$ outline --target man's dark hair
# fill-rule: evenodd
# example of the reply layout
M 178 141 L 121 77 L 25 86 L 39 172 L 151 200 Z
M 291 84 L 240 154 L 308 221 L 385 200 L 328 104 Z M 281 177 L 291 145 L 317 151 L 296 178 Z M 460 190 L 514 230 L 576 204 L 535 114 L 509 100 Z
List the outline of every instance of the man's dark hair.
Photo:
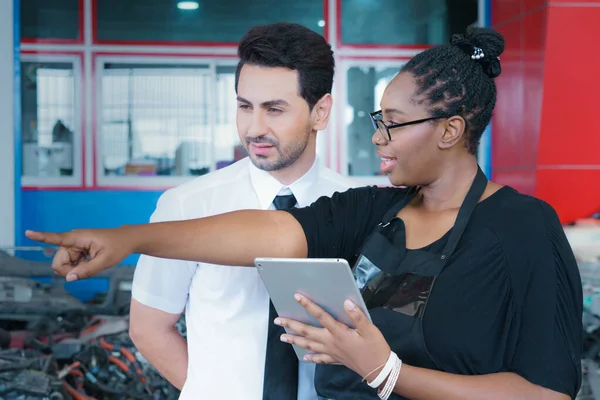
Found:
M 411 72 L 418 87 L 417 96 L 422 98 L 430 108 L 430 116 L 462 116 L 466 122 L 466 143 L 470 153 L 476 153 L 481 137 L 492 116 L 496 101 L 496 86 L 494 80 L 501 72 L 499 57 L 504 50 L 504 37 L 490 28 L 469 28 L 465 35 L 453 35 L 451 43 L 431 48 L 418 54 L 402 67 L 401 72 Z
M 237 67 L 235 79 L 235 89 L 237 94 L 239 77 L 242 67 L 246 64 L 265 67 L 284 67 L 298 72 L 299 78 L 299 94 L 308 104 L 310 111 L 325 94 L 332 92 L 335 63 L 331 47 L 322 36 L 306 27 L 298 24 L 290 23 L 276 23 L 268 25 L 258 26 L 250 29 L 242 39 L 238 47 L 238 56 L 240 60 Z

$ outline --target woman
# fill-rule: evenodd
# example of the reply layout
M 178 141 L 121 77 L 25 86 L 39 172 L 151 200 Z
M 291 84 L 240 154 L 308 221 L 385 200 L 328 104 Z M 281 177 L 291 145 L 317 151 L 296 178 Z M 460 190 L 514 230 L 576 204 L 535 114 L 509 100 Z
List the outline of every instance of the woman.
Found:
M 491 118 L 496 99 L 495 79 L 500 73 L 499 57 L 505 44 L 500 34 L 488 29 L 470 29 L 465 36 L 455 35 L 451 43 L 423 51 L 407 63 L 384 91 L 380 111 L 371 114 L 376 130 L 372 138 L 391 184 L 408 188 L 360 188 L 319 200 L 310 207 L 288 211 L 241 211 L 198 220 L 124 227 L 118 229 L 76 231 L 58 235 L 28 232 L 30 238 L 62 246 L 53 263 L 60 275 L 77 274 L 82 278 L 120 262 L 131 253 L 232 265 L 252 265 L 255 257 L 319 257 L 344 258 L 354 263 L 354 272 L 373 321 L 373 325 L 350 303 L 347 308 L 359 328 L 353 330 L 341 325 L 308 300 L 299 297 L 300 303 L 321 320 L 325 328 L 317 329 L 284 319 L 276 321 L 298 333 L 281 337 L 317 353 L 308 361 L 318 362 L 316 388 L 322 399 L 408 398 L 413 399 L 574 399 L 581 383 L 580 361 L 582 344 L 582 290 L 577 265 L 554 210 L 546 203 L 488 181 L 478 167 L 475 155 L 480 137 Z

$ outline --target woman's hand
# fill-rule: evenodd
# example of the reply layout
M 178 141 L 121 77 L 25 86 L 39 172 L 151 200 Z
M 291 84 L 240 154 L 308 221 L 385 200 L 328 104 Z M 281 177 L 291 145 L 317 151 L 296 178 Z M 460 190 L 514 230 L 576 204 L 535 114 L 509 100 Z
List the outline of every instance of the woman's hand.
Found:
M 136 236 L 128 234 L 125 228 L 117 228 L 115 229 L 87 229 L 61 233 L 26 231 L 26 235 L 29 239 L 48 244 L 60 246 L 53 259 L 52 267 L 56 275 L 65 277 L 69 281 L 91 277 L 121 262 L 130 254 L 134 253 L 134 245 Z
M 302 295 L 296 294 L 295 298 L 306 310 L 320 322 L 323 328 L 317 328 L 295 321 L 283 318 L 277 318 L 274 323 L 288 328 L 297 333 L 298 336 L 287 334 L 282 335 L 281 340 L 288 343 L 297 345 L 314 353 L 305 357 L 306 361 L 323 364 L 341 363 L 369 381 L 374 379 L 389 357 L 391 350 L 385 339 L 377 327 L 372 324 L 361 310 L 352 302 L 348 299 L 344 304 L 345 310 L 354 323 L 357 329 L 352 329 L 337 321 L 320 307 Z

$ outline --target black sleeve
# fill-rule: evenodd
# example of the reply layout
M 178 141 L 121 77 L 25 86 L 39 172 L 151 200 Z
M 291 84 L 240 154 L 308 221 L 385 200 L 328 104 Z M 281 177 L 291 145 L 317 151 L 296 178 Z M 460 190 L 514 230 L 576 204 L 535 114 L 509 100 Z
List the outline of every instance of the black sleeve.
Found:
M 391 188 L 380 188 L 372 186 L 352 189 L 342 193 L 336 193 L 329 197 L 322 197 L 308 207 L 292 209 L 288 211 L 299 221 L 305 233 L 308 245 L 308 258 L 343 258 L 350 262 L 360 249 L 363 242 L 391 207 L 405 195 L 407 189 Z
M 511 370 L 533 383 L 555 391 L 567 394 L 574 399 L 581 385 L 581 365 L 583 334 L 582 318 L 583 306 L 582 284 L 577 263 L 555 211 L 547 204 L 540 201 L 539 219 L 534 216 L 529 217 L 541 222 L 535 232 L 535 236 L 541 238 L 532 249 L 517 254 L 511 262 L 513 271 L 513 284 L 522 291 L 520 326 L 515 353 L 511 363 Z M 519 264 L 517 257 L 522 260 Z

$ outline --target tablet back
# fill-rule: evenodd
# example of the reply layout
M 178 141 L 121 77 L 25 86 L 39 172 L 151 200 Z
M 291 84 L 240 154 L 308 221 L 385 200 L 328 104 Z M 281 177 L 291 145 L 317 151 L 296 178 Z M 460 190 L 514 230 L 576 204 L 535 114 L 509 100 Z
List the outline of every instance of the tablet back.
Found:
M 299 321 L 312 326 L 321 327 L 320 323 L 305 310 L 293 297 L 294 293 L 299 293 L 310 299 L 339 321 L 352 328 L 356 327 L 345 311 L 343 304 L 346 299 L 352 300 L 358 307 L 362 309 L 370 320 L 370 317 L 359 290 L 356 285 L 351 269 L 346 260 L 340 259 L 304 259 L 272 258 L 256 258 L 255 264 L 279 316 Z M 293 346 L 300 360 L 309 351 Z M 290 335 L 295 333 L 289 330 Z

